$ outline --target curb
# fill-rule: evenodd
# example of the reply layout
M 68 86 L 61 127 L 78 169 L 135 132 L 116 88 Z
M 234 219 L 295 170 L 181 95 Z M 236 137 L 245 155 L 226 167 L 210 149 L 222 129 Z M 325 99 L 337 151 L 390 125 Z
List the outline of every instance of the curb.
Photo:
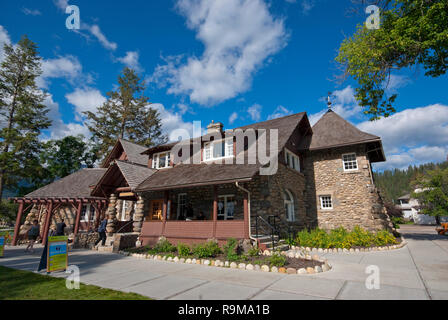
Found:
M 146 259 L 176 263 L 194 264 L 201 265 L 245 270 L 289 274 L 313 274 L 325 272 L 331 270 L 332 268 L 327 259 L 322 259 L 317 255 L 307 257 L 306 260 L 314 260 L 323 263 L 322 266 L 318 266 L 298 269 L 294 268 L 276 267 L 270 267 L 267 265 L 257 265 L 225 261 L 209 259 L 181 258 L 164 255 L 155 255 L 132 253 L 124 251 L 118 251 L 119 255 L 129 256 L 140 259 Z

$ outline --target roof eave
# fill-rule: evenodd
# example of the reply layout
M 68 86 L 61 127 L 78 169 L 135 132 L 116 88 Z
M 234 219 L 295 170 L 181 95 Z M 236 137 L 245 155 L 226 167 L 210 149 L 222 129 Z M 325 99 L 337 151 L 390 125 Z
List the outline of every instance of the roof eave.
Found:
M 160 187 L 146 188 L 139 189 L 138 186 L 135 191 L 136 192 L 160 191 L 166 190 L 177 189 L 193 187 L 197 187 L 211 185 L 215 185 L 225 183 L 243 182 L 247 182 L 252 180 L 252 177 L 245 177 L 247 178 L 229 179 L 202 182 L 185 184 L 179 185 L 172 185 Z

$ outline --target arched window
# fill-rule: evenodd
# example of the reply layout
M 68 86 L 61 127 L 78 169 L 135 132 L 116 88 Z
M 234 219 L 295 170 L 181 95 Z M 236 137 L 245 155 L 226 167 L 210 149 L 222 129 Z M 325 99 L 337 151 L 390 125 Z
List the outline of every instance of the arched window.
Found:
M 294 206 L 294 200 L 292 195 L 290 191 L 288 190 L 284 190 L 284 203 L 286 214 L 287 220 L 292 222 L 295 221 Z

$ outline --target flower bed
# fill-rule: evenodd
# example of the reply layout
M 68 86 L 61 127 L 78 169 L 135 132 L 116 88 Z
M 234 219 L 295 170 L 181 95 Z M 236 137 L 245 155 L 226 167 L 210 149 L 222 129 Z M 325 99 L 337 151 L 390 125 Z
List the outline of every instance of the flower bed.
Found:
M 311 231 L 304 230 L 298 233 L 295 239 L 287 241 L 289 245 L 293 247 L 308 248 L 337 249 L 354 249 L 370 248 L 395 246 L 400 244 L 401 240 L 389 232 L 384 230 L 374 233 L 366 230 L 356 225 L 352 231 L 348 231 L 342 227 L 334 229 L 329 232 L 318 228 Z
M 120 254 L 133 256 L 139 258 L 158 260 L 164 260 L 170 262 L 193 264 L 201 264 L 211 266 L 243 269 L 270 272 L 276 272 L 294 274 L 317 273 L 330 270 L 331 267 L 326 260 L 322 260 L 316 255 L 312 257 L 308 255 L 300 254 L 287 256 L 285 252 L 275 252 L 264 255 L 261 251 L 254 247 L 243 253 L 236 239 L 230 239 L 221 249 L 215 241 L 211 241 L 191 247 L 185 244 L 179 243 L 176 247 L 164 239 L 160 239 L 154 247 L 144 247 L 129 249 L 119 252 Z

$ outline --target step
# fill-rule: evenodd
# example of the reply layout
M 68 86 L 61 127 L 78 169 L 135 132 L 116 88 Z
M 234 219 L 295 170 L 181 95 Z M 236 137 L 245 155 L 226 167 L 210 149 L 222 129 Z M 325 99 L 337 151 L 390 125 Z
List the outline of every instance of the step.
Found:
M 111 252 L 109 253 L 113 252 L 113 247 L 111 246 L 99 246 L 97 249 L 98 252 Z

